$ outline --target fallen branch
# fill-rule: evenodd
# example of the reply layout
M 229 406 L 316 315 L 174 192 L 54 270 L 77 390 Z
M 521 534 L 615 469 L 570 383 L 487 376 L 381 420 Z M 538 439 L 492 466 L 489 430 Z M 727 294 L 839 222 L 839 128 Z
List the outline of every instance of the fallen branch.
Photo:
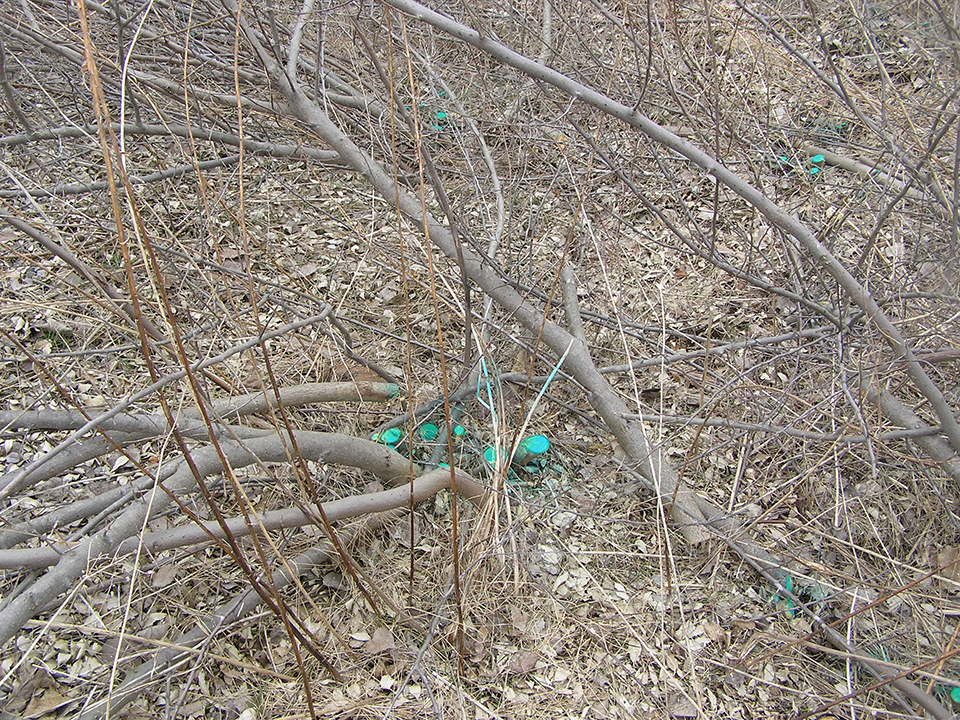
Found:
M 314 506 L 288 508 L 226 519 L 224 527 L 216 522 L 206 522 L 200 525 L 193 524 L 130 538 L 119 544 L 113 554 L 114 559 L 136 552 L 156 553 L 233 536 L 235 538 L 245 537 L 253 533 L 296 528 L 315 523 L 322 510 Z M 323 503 L 322 511 L 331 522 L 403 507 L 411 502 L 418 503 L 440 490 L 450 487 L 450 469 L 443 468 L 426 473 L 411 484 L 375 493 L 351 496 L 340 500 Z M 0 550 L 0 570 L 45 568 L 53 565 L 78 543 L 52 543 L 42 547 L 17 550 Z M 477 482 L 461 471 L 457 471 L 457 489 L 460 494 L 477 504 L 482 498 L 485 491 Z
M 861 434 L 855 435 L 846 435 L 842 431 L 827 433 L 803 430 L 787 426 L 777 426 L 748 423 L 722 418 L 699 418 L 687 416 L 664 415 L 652 413 L 646 413 L 642 415 L 632 415 L 631 418 L 674 425 L 715 427 L 748 432 L 781 435 L 819 442 L 835 442 L 849 445 L 877 441 L 887 442 L 902 439 L 935 436 L 940 432 L 939 428 L 920 425 L 902 430 L 881 433 L 874 437 Z
M 877 165 L 872 166 L 819 147 L 808 145 L 803 145 L 802 150 L 806 155 L 811 157 L 821 155 L 826 163 L 869 178 L 879 184 L 919 202 L 929 200 L 924 194 L 908 183 L 883 170 Z M 932 207 L 945 219 L 949 217 L 949 211 L 942 206 L 938 204 Z
M 863 379 L 862 388 L 869 401 L 878 407 L 888 419 L 907 430 L 919 433 L 910 436 L 923 451 L 956 483 L 960 483 L 960 458 L 946 441 L 938 435 L 935 428 L 931 428 L 890 393 L 885 390 L 876 390 L 867 377 Z
M 351 382 L 309 383 L 279 388 L 279 404 L 290 408 L 319 403 L 334 402 L 367 402 L 386 401 L 396 398 L 400 392 L 397 384 L 361 381 Z M 212 413 L 220 420 L 232 420 L 237 417 L 261 413 L 278 407 L 277 396 L 272 392 L 261 392 L 238 397 L 226 398 L 213 402 Z M 192 409 L 185 414 L 192 417 L 199 416 L 198 410 Z
M 100 290 L 107 300 L 108 306 L 117 316 L 127 321 L 136 322 L 132 305 L 109 283 L 101 279 L 97 273 L 78 258 L 68 249 L 56 241 L 48 237 L 28 223 L 16 217 L 2 212 L 0 219 L 29 236 L 52 254 L 60 259 L 75 270 L 92 285 Z M 148 319 L 142 318 L 143 326 L 149 336 L 153 339 L 159 341 L 164 340 L 164 336 Z
M 90 420 L 49 451 L 9 477 L 5 476 L 6 482 L 0 486 L 0 500 L 7 498 L 31 481 L 35 472 L 45 464 L 69 448 L 88 432 L 120 414 L 135 403 L 147 398 L 166 386 L 187 376 L 188 370 L 182 369 L 161 378 L 149 386 L 116 404 L 113 408 Z M 302 319 L 268 332 L 230 348 L 216 356 L 197 361 L 190 367 L 190 372 L 195 372 L 220 363 L 228 358 L 269 340 L 305 326 L 319 322 L 327 318 L 332 309 L 328 305 L 321 314 Z
M 139 185 L 152 183 L 183 176 L 190 173 L 209 170 L 237 164 L 241 158 L 238 154 L 195 163 L 189 163 L 141 176 L 130 174 L 130 184 Z M 14 190 L 0 190 L 0 198 L 7 198 L 28 196 L 33 198 L 75 195 L 101 191 L 110 188 L 110 183 L 106 181 L 95 181 L 89 183 L 81 184 L 61 185 L 45 188 Z
M 127 539 L 135 536 L 147 521 L 171 505 L 174 497 L 180 497 L 192 491 L 197 482 L 190 465 L 174 461 L 179 465 L 171 477 L 145 494 L 105 528 L 62 555 L 57 564 L 44 575 L 26 592 L 15 598 L 0 613 L 0 646 L 12 638 L 26 622 L 62 593 L 73 587 L 94 560 L 110 556 Z M 419 467 L 387 447 L 367 440 L 327 433 L 299 432 L 296 436 L 297 448 L 303 459 L 358 468 L 375 474 L 389 483 L 399 483 L 419 474 Z M 249 439 L 243 445 L 233 442 L 221 442 L 219 448 L 206 447 L 192 452 L 193 466 L 201 477 L 223 471 L 222 456 L 234 470 L 258 462 L 288 462 L 294 455 L 286 436 L 273 436 Z
M 166 435 L 171 430 L 165 417 L 159 414 L 141 415 L 122 414 L 102 422 L 98 427 L 101 436 L 84 439 L 43 465 L 31 475 L 31 482 L 36 483 L 58 475 L 86 462 L 138 441 Z M 48 513 L 16 523 L 10 523 L 0 531 L 0 550 L 43 536 L 55 527 L 62 527 L 133 499 L 133 491 L 142 492 L 149 488 L 153 481 L 149 476 L 127 486 L 108 491 L 82 501 L 74 502 Z M 374 401 L 391 399 L 398 390 L 387 383 L 315 383 L 288 387 L 280 390 L 280 400 L 286 408 L 322 402 Z M 89 419 L 77 411 L 42 410 L 38 411 L 0 411 L 0 425 L 5 429 L 15 429 L 28 431 L 77 429 L 85 425 Z M 213 403 L 213 413 L 222 420 L 263 412 L 275 404 L 274 394 L 253 393 L 245 396 L 219 400 Z M 209 429 L 195 417 L 198 411 L 188 410 L 177 428 L 186 438 L 209 440 Z M 218 437 L 237 440 L 268 435 L 273 431 L 233 425 L 215 427 Z M 16 471 L 0 477 L 0 487 L 7 485 L 16 475 Z
M 194 140 L 204 140 L 224 145 L 242 147 L 246 153 L 280 158 L 305 159 L 324 165 L 343 166 L 336 153 L 329 150 L 320 150 L 300 145 L 284 145 L 259 141 L 204 127 L 190 127 L 179 125 L 144 125 L 111 123 L 110 128 L 118 136 L 153 136 L 168 137 L 173 136 Z M 68 126 L 0 137 L 0 146 L 13 146 L 41 140 L 88 137 L 93 141 L 99 129 L 94 125 Z
M 236 596 L 200 621 L 193 630 L 177 639 L 171 648 L 163 650 L 139 667 L 127 673 L 125 681 L 111 693 L 110 697 L 84 709 L 77 720 L 93 720 L 103 716 L 106 711 L 117 712 L 153 684 L 165 678 L 165 673 L 191 656 L 190 650 L 211 636 L 217 629 L 226 627 L 249 614 L 264 602 L 258 594 L 248 590 Z M 321 545 L 285 562 L 273 573 L 272 581 L 278 591 L 290 584 L 294 578 L 336 557 L 333 545 L 326 541 Z M 415 480 L 413 485 L 414 503 L 451 486 L 450 469 L 442 468 L 427 473 Z M 457 490 L 475 504 L 482 502 L 487 492 L 474 479 L 457 470 Z M 385 506 L 367 520 L 364 531 L 381 525 L 390 512 Z M 387 492 L 400 496 L 400 502 L 392 507 L 406 506 L 410 501 L 411 489 L 405 486 Z M 345 544 L 361 533 L 356 529 L 348 529 L 340 537 Z M 327 515 L 333 521 L 332 503 L 325 504 Z M 368 496 L 362 495 L 349 499 L 364 504 Z M 382 497 L 386 493 L 375 493 Z

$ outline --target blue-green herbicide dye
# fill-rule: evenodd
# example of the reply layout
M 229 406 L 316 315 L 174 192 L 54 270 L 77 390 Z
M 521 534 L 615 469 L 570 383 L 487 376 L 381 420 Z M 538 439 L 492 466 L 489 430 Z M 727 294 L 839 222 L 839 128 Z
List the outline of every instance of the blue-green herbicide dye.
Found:
M 433 442 L 439 435 L 439 429 L 437 425 L 432 423 L 425 423 L 419 427 L 419 435 L 421 439 L 427 442 Z
M 525 466 L 532 462 L 534 462 L 547 452 L 550 447 L 549 439 L 543 435 L 535 435 L 529 437 L 522 441 L 515 454 L 513 462 L 517 465 L 521 466 Z
M 778 592 L 773 595 L 770 602 L 779 603 L 786 600 L 786 609 L 785 613 L 787 617 L 793 618 L 796 614 L 795 607 L 792 598 L 794 587 L 792 576 L 788 574 L 783 581 L 783 587 L 785 591 L 784 596 Z
M 809 169 L 809 173 L 812 177 L 818 175 L 821 171 L 821 167 L 817 167 L 825 162 L 825 156 L 822 154 L 816 154 L 810 158 L 810 161 L 814 166 Z
M 402 431 L 398 428 L 390 428 L 380 433 L 376 433 L 370 437 L 373 440 L 387 445 L 393 448 L 402 438 Z
M 550 447 L 549 439 L 543 435 L 535 435 L 527 438 L 521 442 L 512 460 L 512 466 L 533 471 L 539 470 L 538 466 L 529 464 L 534 463 L 548 451 Z M 491 465 L 496 464 L 497 454 L 496 448 L 486 447 L 483 452 L 484 461 Z

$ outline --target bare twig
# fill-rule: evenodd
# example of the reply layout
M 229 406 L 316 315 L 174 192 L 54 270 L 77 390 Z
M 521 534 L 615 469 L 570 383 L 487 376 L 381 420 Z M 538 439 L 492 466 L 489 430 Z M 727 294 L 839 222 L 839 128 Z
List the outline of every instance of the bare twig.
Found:
M 165 125 L 146 125 L 111 123 L 111 130 L 118 135 L 142 136 L 178 137 L 196 140 L 206 140 L 219 144 L 236 147 L 242 146 L 244 150 L 252 154 L 283 158 L 308 159 L 322 164 L 343 167 L 335 152 L 301 145 L 288 145 L 254 140 L 247 137 L 241 138 L 234 134 L 203 127 L 189 127 L 175 124 Z M 14 146 L 37 141 L 62 138 L 87 138 L 94 139 L 98 130 L 96 126 L 82 125 L 46 129 L 27 134 L 8 135 L 0 138 L 0 146 Z
M 239 154 L 195 163 L 187 164 L 141 176 L 131 176 L 130 180 L 134 184 L 139 185 L 162 181 L 183 176 L 195 172 L 230 166 L 236 164 L 239 160 Z M 20 190 L 6 190 L 0 191 L 0 197 L 5 198 L 27 196 L 35 198 L 74 195 L 101 191 L 109 188 L 109 183 L 105 181 L 97 181 L 89 183 L 79 184 L 59 185 L 47 188 Z
M 234 623 L 246 617 L 263 604 L 262 596 L 247 588 L 197 622 L 193 630 L 179 637 L 174 643 L 158 652 L 138 667 L 127 673 L 123 683 L 112 692 L 110 697 L 87 706 L 78 716 L 78 720 L 95 720 L 104 716 L 108 711 L 112 713 L 119 711 L 156 683 L 161 682 L 192 655 L 191 650 L 213 636 L 216 629 L 227 629 Z M 273 574 L 273 583 L 279 590 L 293 583 L 296 575 L 301 575 L 336 557 L 337 553 L 331 543 L 325 542 L 283 563 Z M 341 540 L 348 542 L 361 534 L 363 530 L 355 528 L 348 528 L 340 533 Z M 368 530 L 379 526 L 387 516 L 375 515 L 365 521 L 363 528 Z
M 573 336 L 582 342 L 586 343 L 583 320 L 580 313 L 575 276 L 572 267 L 569 263 L 565 263 L 561 272 L 561 279 L 565 314 L 568 329 Z
M 720 418 L 698 418 L 686 416 L 664 415 L 653 413 L 643 413 L 645 414 L 630 416 L 634 419 L 642 419 L 648 422 L 661 422 L 666 424 L 714 427 L 745 431 L 784 435 L 819 442 L 836 442 L 844 444 L 861 444 L 870 441 L 886 442 L 908 438 L 918 438 L 938 435 L 939 429 L 925 426 L 881 433 L 874 438 L 863 435 L 846 435 L 841 432 L 827 433 L 808 431 L 786 426 L 776 426 L 748 423 Z
M 107 298 L 111 308 L 118 316 L 128 320 L 134 319 L 133 308 L 110 283 L 103 280 L 90 268 L 65 247 L 22 220 L 6 213 L 0 213 L 0 219 L 29 236 L 54 255 L 58 257 L 74 269 L 94 286 L 98 288 Z M 149 335 L 155 340 L 161 340 L 165 337 L 148 319 L 142 320 Z

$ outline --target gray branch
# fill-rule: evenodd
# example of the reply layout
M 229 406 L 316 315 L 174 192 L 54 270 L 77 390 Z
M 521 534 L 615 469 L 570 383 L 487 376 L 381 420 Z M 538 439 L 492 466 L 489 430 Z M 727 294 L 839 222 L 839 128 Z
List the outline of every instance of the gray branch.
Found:
M 147 521 L 163 511 L 173 503 L 172 497 L 185 495 L 196 487 L 197 481 L 188 464 L 177 461 L 178 467 L 162 487 L 156 486 L 129 507 L 103 530 L 79 543 L 61 556 L 57 564 L 0 612 L 0 646 L 14 637 L 24 625 L 51 602 L 76 584 L 94 560 L 110 556 L 129 538 L 135 537 Z M 357 468 L 375 474 L 388 483 L 399 483 L 419 474 L 420 468 L 386 446 L 371 441 L 329 433 L 301 432 L 296 435 L 297 449 L 302 459 Z M 254 463 L 284 463 L 296 455 L 286 436 L 274 435 L 247 440 L 244 444 L 221 441 L 219 449 L 231 468 L 238 469 Z M 200 476 L 223 471 L 224 467 L 217 448 L 205 447 L 192 453 L 193 464 Z

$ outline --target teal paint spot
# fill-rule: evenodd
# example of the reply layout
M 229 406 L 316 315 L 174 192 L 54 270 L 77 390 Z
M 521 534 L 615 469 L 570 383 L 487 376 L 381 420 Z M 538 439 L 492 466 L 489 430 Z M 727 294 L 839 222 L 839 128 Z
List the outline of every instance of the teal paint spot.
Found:
M 542 454 L 548 451 L 550 447 L 550 441 L 545 435 L 535 435 L 525 439 L 520 446 L 521 450 L 525 451 L 530 454 Z
M 398 428 L 390 428 L 381 433 L 377 434 L 371 438 L 389 446 L 397 444 L 402 439 L 402 431 Z

